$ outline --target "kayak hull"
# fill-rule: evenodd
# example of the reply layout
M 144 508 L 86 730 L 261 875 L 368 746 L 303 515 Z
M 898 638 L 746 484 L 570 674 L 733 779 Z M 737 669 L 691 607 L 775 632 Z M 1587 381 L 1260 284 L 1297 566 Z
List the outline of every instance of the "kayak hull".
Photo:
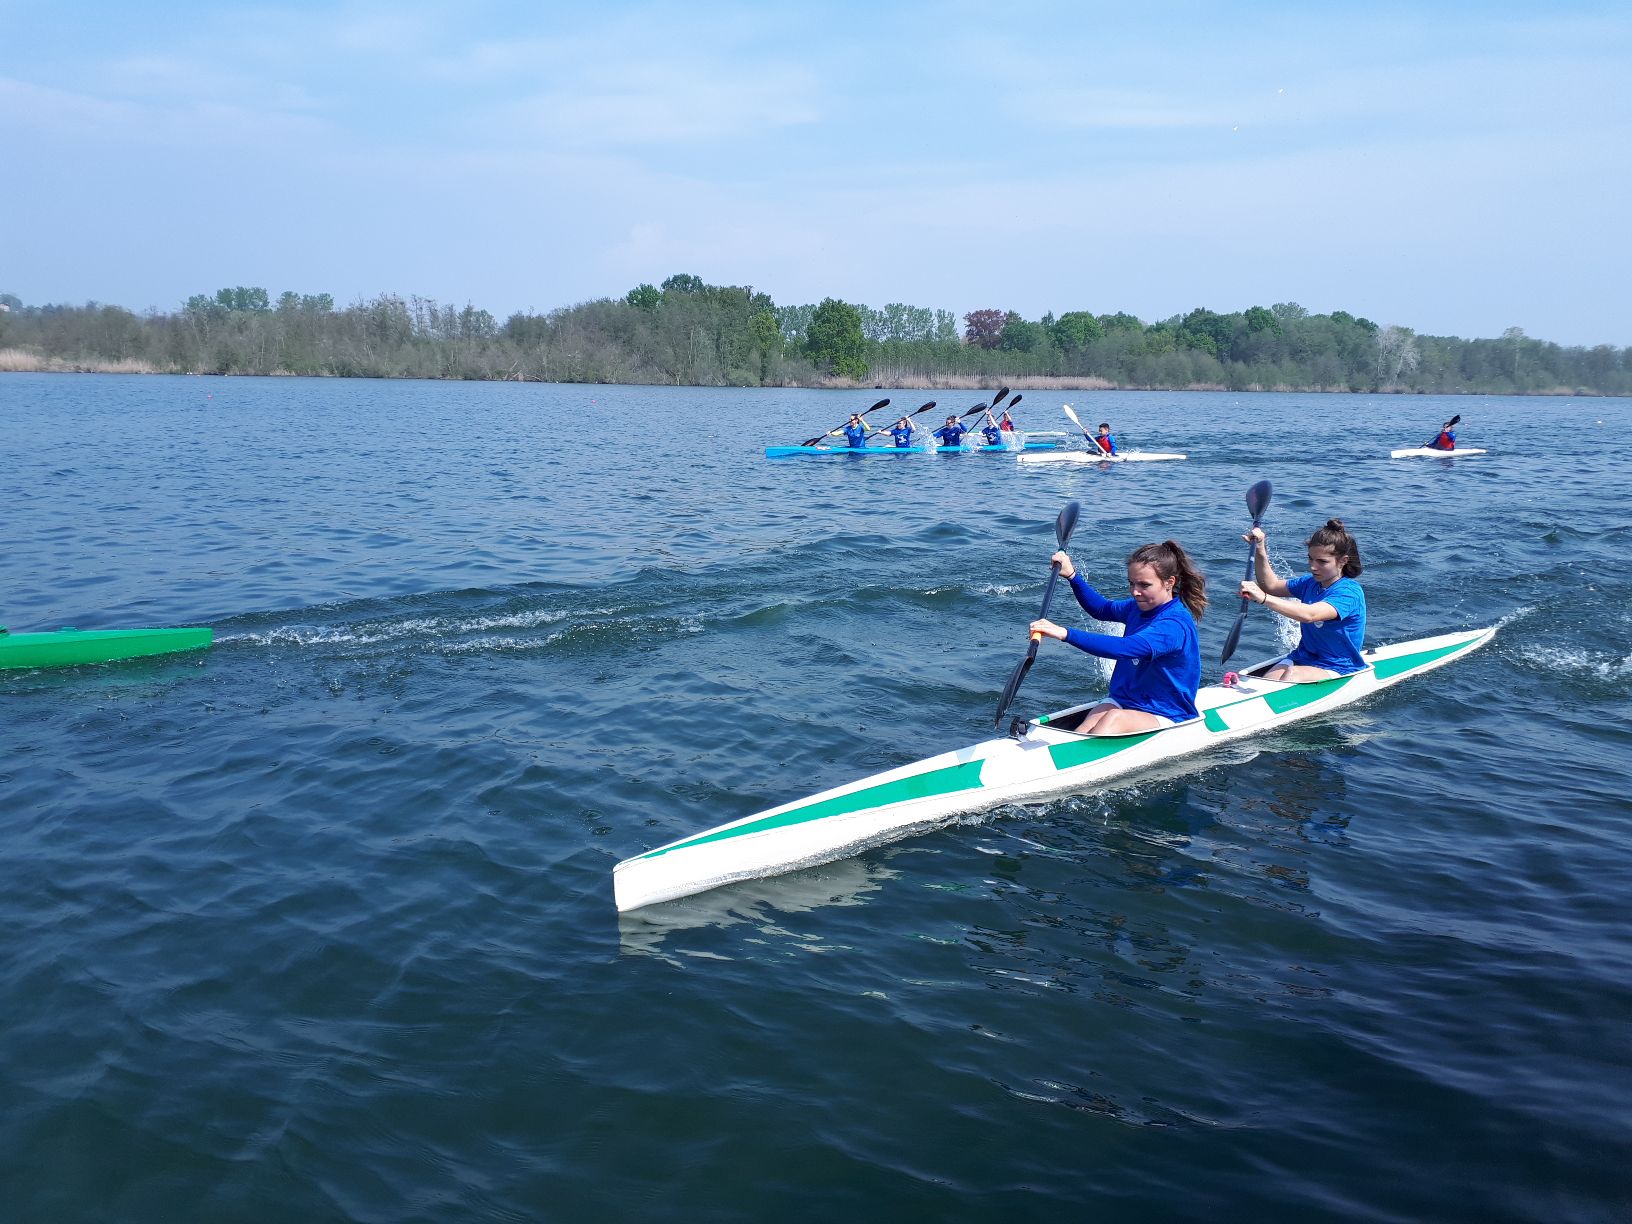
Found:
M 0 669 L 45 668 L 95 664 L 207 648 L 213 640 L 213 630 L 205 627 L 85 630 L 67 629 L 53 632 L 13 633 L 0 630 Z
M 990 453 L 1013 453 L 1022 448 L 984 445 L 975 446 L 935 447 L 917 445 L 906 447 L 883 446 L 877 447 L 767 446 L 764 454 L 768 458 L 812 457 L 848 457 L 857 458 L 886 455 Z M 1057 447 L 1059 442 L 1053 439 L 1031 439 L 1024 443 L 1024 450 L 1045 450 Z
M 1238 687 L 1204 686 L 1197 695 L 1200 717 L 1165 729 L 1124 736 L 1085 736 L 1068 729 L 1093 702 L 1033 720 L 1020 736 L 993 739 L 909 764 L 772 808 L 668 844 L 618 863 L 613 872 L 614 898 L 620 913 L 743 880 L 765 877 L 850 856 L 868 848 L 944 824 L 950 817 L 1053 794 L 1073 792 L 1238 738 L 1351 704 L 1409 677 L 1443 666 L 1491 640 L 1494 627 L 1393 644 L 1364 653 L 1369 666 L 1353 675 L 1303 684 L 1281 684 L 1245 673 Z
M 1450 451 L 1424 447 L 1396 449 L 1390 452 L 1390 458 L 1419 457 L 1452 458 L 1487 454 L 1486 450 L 1479 448 L 1457 448 Z
M 1097 454 L 1090 451 L 1064 451 L 1050 454 L 1020 455 L 1020 461 L 1026 463 L 1060 463 L 1083 464 L 1176 461 L 1186 460 L 1188 456 L 1181 453 L 1169 453 L 1130 451 L 1112 455 Z

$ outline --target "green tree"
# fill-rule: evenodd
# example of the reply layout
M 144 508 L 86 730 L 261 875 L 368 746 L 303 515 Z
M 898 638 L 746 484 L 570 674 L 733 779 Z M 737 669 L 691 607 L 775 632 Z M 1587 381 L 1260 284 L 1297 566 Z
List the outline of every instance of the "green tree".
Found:
M 1114 314 L 1097 316 L 1097 320 L 1106 334 L 1117 331 L 1138 333 L 1145 330 L 1143 322 L 1135 316 L 1122 312 Z
M 702 293 L 707 287 L 700 277 L 689 274 L 673 274 L 661 283 L 661 290 L 665 293 L 672 292 L 688 294 Z
M 1279 335 L 1282 329 L 1280 319 L 1270 310 L 1257 305 L 1246 310 L 1244 318 L 1248 331 L 1255 333 L 1265 331 L 1271 331 Z
M 842 377 L 861 380 L 866 378 L 869 368 L 864 358 L 865 342 L 862 332 L 862 316 L 859 307 L 828 297 L 820 303 L 812 313 L 806 337 L 806 349 L 813 361 Z
M 643 282 L 629 291 L 624 300 L 630 305 L 646 311 L 652 311 L 656 309 L 662 300 L 662 294 L 660 290 L 648 283 Z
M 229 311 L 255 313 L 270 311 L 271 307 L 269 296 L 264 288 L 238 286 L 234 288 L 223 288 L 217 291 L 215 298 L 218 305 Z
M 1029 353 L 1036 349 L 1043 339 L 1044 333 L 1040 325 L 1023 319 L 1017 312 L 1007 312 L 998 345 L 1001 350 Z
M 1056 346 L 1068 353 L 1075 353 L 1087 348 L 1089 344 L 1104 338 L 1105 328 L 1093 314 L 1085 311 L 1072 311 L 1060 316 L 1053 326 L 1052 335 Z

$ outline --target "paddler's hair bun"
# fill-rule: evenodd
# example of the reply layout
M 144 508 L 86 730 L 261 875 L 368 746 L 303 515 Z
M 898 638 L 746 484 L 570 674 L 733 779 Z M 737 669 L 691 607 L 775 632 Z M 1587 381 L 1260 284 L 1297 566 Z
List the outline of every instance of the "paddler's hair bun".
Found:
M 1346 558 L 1342 570 L 1343 575 L 1350 578 L 1358 577 L 1363 570 L 1358 543 L 1346 529 L 1341 518 L 1331 518 L 1306 541 L 1306 546 L 1330 549 L 1336 557 Z

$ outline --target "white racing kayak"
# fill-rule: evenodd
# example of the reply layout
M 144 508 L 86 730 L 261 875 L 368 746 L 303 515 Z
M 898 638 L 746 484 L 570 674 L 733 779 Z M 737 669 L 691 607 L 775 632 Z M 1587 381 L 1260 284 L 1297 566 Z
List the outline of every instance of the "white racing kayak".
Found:
M 1038 462 L 1086 464 L 1136 462 L 1149 462 L 1187 460 L 1187 454 L 1129 451 L 1111 455 L 1089 451 L 1066 451 L 1046 454 L 1023 454 L 1019 456 L 1021 462 L 1030 463 Z
M 620 912 L 694 894 L 733 882 L 778 874 L 838 859 L 941 824 L 954 815 L 1059 793 L 1090 789 L 1099 783 L 1226 742 L 1351 704 L 1404 679 L 1444 665 L 1491 640 L 1494 627 L 1413 640 L 1364 652 L 1368 667 L 1352 675 L 1295 685 L 1264 680 L 1248 670 L 1235 686 L 1205 686 L 1197 694 L 1199 717 L 1164 729 L 1119 736 L 1082 735 L 1072 730 L 1094 701 L 1024 723 L 1017 735 L 992 739 L 877 774 L 686 837 L 619 863 L 613 871 L 614 896 Z
M 1424 457 L 1452 458 L 1487 454 L 1486 450 L 1478 448 L 1458 448 L 1451 450 L 1445 450 L 1426 447 L 1396 449 L 1390 452 L 1390 458 Z

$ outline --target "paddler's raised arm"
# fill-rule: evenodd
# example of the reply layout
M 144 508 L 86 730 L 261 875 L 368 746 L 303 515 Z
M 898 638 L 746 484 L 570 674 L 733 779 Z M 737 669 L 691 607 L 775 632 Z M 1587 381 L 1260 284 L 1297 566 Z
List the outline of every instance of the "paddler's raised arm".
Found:
M 1080 606 L 1097 620 L 1111 619 L 1109 615 L 1111 603 L 1076 572 L 1069 555 L 1061 549 L 1052 555 L 1051 561 L 1060 564 L 1060 575 L 1067 579 Z
M 1261 527 L 1253 526 L 1241 539 L 1254 545 L 1254 560 L 1257 584 L 1267 595 L 1286 597 L 1289 593 L 1289 589 L 1285 581 L 1275 573 L 1267 551 L 1267 538 Z M 1247 596 L 1256 600 L 1257 595 Z

